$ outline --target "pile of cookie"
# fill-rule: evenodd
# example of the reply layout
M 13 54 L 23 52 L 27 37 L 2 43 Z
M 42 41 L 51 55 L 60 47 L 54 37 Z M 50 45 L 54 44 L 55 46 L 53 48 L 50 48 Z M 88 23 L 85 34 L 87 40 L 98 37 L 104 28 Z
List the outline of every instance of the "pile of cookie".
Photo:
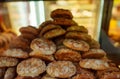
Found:
M 110 60 L 108 59 L 105 51 L 100 48 L 100 44 L 90 36 L 87 29 L 83 26 L 78 25 L 73 19 L 73 15 L 72 14 L 69 10 L 63 9 L 57 9 L 53 11 L 52 11 L 50 17 L 51 15 L 52 20 L 48 20 L 40 24 L 39 28 L 35 28 L 35 27 L 28 25 L 30 26 L 20 28 L 20 30 L 21 34 L 11 41 L 7 50 L 1 53 L 0 54 L 0 79 L 120 79 L 120 71 L 118 67 Z

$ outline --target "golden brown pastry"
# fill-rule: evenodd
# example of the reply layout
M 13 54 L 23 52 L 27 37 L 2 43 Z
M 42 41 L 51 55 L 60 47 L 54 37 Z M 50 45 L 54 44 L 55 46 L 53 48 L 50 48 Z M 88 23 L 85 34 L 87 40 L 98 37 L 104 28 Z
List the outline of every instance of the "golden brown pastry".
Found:
M 55 43 L 50 40 L 43 38 L 37 38 L 32 41 L 30 46 L 33 51 L 38 51 L 42 54 L 46 55 L 50 55 L 54 53 L 55 53 L 56 49 L 56 45 L 54 44 Z
M 88 51 L 89 50 L 89 46 L 85 41 L 72 39 L 65 39 L 63 42 L 64 45 L 69 48 L 74 50 L 83 51 Z
M 55 19 L 56 18 L 62 18 L 60 17 L 64 18 L 71 19 L 73 18 L 73 16 L 70 10 L 64 9 L 56 9 L 52 11 L 50 15 L 51 17 L 51 18 Z
M 66 48 L 60 48 L 62 49 L 58 49 L 55 54 L 55 58 L 58 60 L 63 60 L 68 61 L 79 62 L 81 58 L 81 56 L 79 52 Z
M 24 60 L 20 62 L 17 66 L 17 74 L 21 76 L 27 76 L 34 77 L 38 76 L 43 73 L 46 69 L 46 65 L 45 62 L 38 58 L 31 58 Z
M 95 70 L 104 70 L 108 68 L 109 68 L 109 66 L 108 62 L 105 61 L 100 59 L 84 59 L 80 61 L 79 64 L 82 68 L 90 69 Z
M 51 77 L 64 78 L 68 78 L 72 76 L 76 73 L 76 68 L 74 64 L 72 62 L 68 61 L 54 61 L 56 62 L 52 62 L 48 64 L 46 72 L 47 72 L 47 75 L 48 73 Z
M 103 57 L 107 54 L 106 53 L 104 50 L 100 49 L 91 49 L 87 51 L 82 54 L 82 58 L 98 58 L 98 59 Z
M 9 67 L 16 66 L 18 63 L 18 59 L 9 57 L 0 57 L 0 68 L 3 67 L 1 68 L 5 67 Z

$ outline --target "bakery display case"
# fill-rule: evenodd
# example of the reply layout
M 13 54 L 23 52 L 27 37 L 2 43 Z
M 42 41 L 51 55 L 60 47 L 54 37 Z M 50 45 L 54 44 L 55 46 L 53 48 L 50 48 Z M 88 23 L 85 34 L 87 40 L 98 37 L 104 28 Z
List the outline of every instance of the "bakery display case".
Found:
M 4 14 L 3 9 L 0 9 L 2 12 L 0 19 L 1 26 L 0 31 L 0 79 L 49 79 L 47 78 L 54 79 L 111 79 L 120 79 L 120 66 L 119 68 L 120 62 L 120 49 L 115 47 L 110 38 L 109 32 L 108 34 L 110 19 L 112 14 L 113 0 L 109 1 L 110 0 L 57 0 L 53 1 L 20 1 L 2 2 L 1 4 L 4 8 L 6 16 Z M 4 34 L 4 32 L 7 33 L 8 34 Z M 15 35 L 11 37 L 11 35 Z M 8 21 L 8 23 L 5 22 Z

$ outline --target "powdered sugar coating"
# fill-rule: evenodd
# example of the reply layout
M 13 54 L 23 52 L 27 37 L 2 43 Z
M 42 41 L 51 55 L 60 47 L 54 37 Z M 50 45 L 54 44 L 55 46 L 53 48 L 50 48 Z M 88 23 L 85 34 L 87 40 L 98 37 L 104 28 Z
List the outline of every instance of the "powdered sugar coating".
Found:
M 52 63 L 48 64 L 47 69 L 48 70 L 46 70 L 49 75 L 53 77 L 64 78 L 68 78 L 72 76 L 76 73 L 76 68 L 74 64 L 72 62 L 68 61 L 56 61 L 54 62 L 50 62 Z
M 56 49 L 56 45 L 51 41 L 47 39 L 43 38 L 37 38 L 33 40 L 30 46 L 32 50 L 36 51 L 40 51 L 41 53 L 46 55 L 50 55 L 54 53 L 55 53 Z

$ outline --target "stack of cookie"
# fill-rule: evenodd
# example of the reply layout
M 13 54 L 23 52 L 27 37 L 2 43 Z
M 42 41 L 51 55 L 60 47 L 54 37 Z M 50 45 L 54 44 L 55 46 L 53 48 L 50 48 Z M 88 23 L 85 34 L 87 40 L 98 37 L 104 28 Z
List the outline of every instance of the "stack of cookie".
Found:
M 108 59 L 105 51 L 100 48 L 100 44 L 95 40 L 88 34 L 88 30 L 83 26 L 77 25 L 77 23 L 73 20 L 73 16 L 71 12 L 69 10 L 61 9 L 57 9 L 51 12 L 51 18 L 54 20 L 49 20 L 42 23 L 39 27 L 40 28 L 34 28 L 30 26 L 26 27 L 23 27 L 20 29 L 21 35 L 17 36 L 17 38 L 12 41 L 10 47 L 0 55 L 0 79 L 51 79 L 120 79 L 120 71 L 118 67 Z

